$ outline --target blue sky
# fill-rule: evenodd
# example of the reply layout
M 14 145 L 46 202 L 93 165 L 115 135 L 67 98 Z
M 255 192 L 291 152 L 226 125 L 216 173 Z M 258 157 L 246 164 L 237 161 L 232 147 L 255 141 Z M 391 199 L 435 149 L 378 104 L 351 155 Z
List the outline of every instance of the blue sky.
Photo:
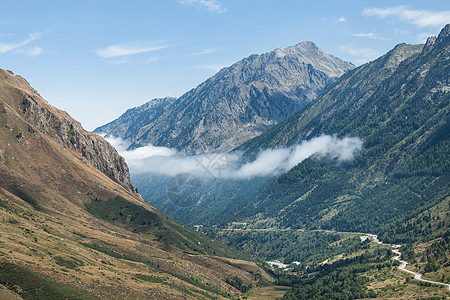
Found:
M 220 69 L 252 54 L 258 54 L 293 45 L 306 40 L 313 41 L 326 52 L 359 65 L 380 56 L 399 43 L 423 43 L 428 36 L 437 35 L 444 24 L 450 23 L 450 2 L 446 0 L 375 1 L 361 0 L 346 1 L 252 0 L 200 0 L 92 1 L 2 0 L 0 11 L 0 68 L 8 69 L 26 78 L 41 95 L 54 106 L 66 110 L 89 130 L 112 120 L 131 107 L 142 104 L 156 97 L 179 96 L 211 76 Z

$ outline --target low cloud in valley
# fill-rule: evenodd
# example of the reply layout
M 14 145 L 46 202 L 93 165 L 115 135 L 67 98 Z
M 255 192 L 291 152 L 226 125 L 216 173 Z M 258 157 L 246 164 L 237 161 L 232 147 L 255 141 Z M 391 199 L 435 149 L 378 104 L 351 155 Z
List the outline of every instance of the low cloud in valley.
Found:
M 177 150 L 165 147 L 158 147 L 150 145 L 132 150 L 127 150 L 129 144 L 118 138 L 106 138 L 127 161 L 132 173 L 139 174 L 150 173 L 169 176 L 174 176 L 181 173 L 191 173 L 199 177 L 224 178 L 236 178 L 241 179 L 274 175 L 278 175 L 291 169 L 304 160 L 313 156 L 334 158 L 340 161 L 348 161 L 353 159 L 355 154 L 362 150 L 362 140 L 356 137 L 347 137 L 340 139 L 333 135 L 322 135 L 289 147 L 261 150 L 253 161 L 243 163 L 241 153 L 231 152 L 213 153 L 189 156 L 179 155 Z

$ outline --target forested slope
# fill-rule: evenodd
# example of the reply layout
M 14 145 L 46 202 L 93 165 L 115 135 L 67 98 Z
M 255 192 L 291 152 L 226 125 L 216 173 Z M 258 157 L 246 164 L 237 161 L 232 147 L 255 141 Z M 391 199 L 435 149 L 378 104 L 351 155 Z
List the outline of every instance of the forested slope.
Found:
M 407 221 L 443 201 L 448 201 L 450 176 L 450 130 L 449 119 L 450 89 L 449 85 L 450 61 L 449 25 L 447 25 L 437 38 L 429 38 L 425 46 L 399 45 L 379 59 L 348 72 L 332 87 L 307 107 L 241 147 L 250 158 L 261 149 L 290 145 L 324 134 L 335 134 L 339 137 L 351 136 L 363 139 L 363 150 L 352 162 L 340 163 L 331 159 L 311 157 L 271 183 L 259 197 L 242 211 L 241 215 L 254 215 L 261 213 L 268 218 L 275 217 L 282 226 L 332 229 L 361 232 L 379 232 L 384 241 L 408 241 L 431 235 L 435 228 L 416 225 Z

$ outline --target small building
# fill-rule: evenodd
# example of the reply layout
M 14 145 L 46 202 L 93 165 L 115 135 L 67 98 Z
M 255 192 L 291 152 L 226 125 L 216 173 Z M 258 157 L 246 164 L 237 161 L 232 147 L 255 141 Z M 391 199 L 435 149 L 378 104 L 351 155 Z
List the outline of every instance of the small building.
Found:
M 363 242 L 370 238 L 370 237 L 366 235 L 364 236 L 360 236 L 361 241 Z
M 290 267 L 292 267 L 293 268 L 298 266 L 302 264 L 300 263 L 302 262 L 294 261 L 290 263 Z
M 194 225 L 193 228 L 197 231 L 199 231 L 202 227 L 203 229 L 203 225 Z
M 245 222 L 232 222 L 232 225 L 235 226 L 245 226 L 248 224 Z
M 265 263 L 269 264 L 270 267 L 275 268 L 275 267 L 280 269 L 284 269 L 288 267 L 289 267 L 289 265 L 278 262 L 272 262 L 268 261 Z

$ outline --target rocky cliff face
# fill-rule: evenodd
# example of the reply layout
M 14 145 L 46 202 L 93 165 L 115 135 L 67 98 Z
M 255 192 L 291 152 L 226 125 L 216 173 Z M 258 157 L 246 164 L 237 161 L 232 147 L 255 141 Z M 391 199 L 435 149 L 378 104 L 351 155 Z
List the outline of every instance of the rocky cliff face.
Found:
M 0 69 L 0 77 L 2 88 L 2 97 L 3 105 L 7 105 L 25 118 L 29 125 L 28 131 L 31 132 L 38 130 L 44 134 L 49 136 L 63 146 L 72 149 L 81 156 L 85 162 L 93 166 L 130 191 L 135 191 L 132 185 L 128 168 L 125 161 L 110 144 L 97 134 L 84 130 L 80 123 L 75 120 L 66 113 L 51 106 L 20 76 L 15 76 L 12 72 Z
M 111 123 L 97 129 L 94 131 L 121 137 L 132 143 L 130 148 L 136 148 L 149 143 L 160 146 L 174 147 L 185 153 L 197 153 L 231 149 L 260 134 L 274 124 L 292 114 L 314 99 L 327 86 L 348 70 L 352 69 L 353 65 L 323 52 L 313 42 L 305 42 L 285 49 L 280 49 L 260 55 L 253 55 L 223 69 L 200 85 L 177 99 L 153 101 L 146 105 L 147 109 L 136 108 L 132 119 L 130 111 Z

